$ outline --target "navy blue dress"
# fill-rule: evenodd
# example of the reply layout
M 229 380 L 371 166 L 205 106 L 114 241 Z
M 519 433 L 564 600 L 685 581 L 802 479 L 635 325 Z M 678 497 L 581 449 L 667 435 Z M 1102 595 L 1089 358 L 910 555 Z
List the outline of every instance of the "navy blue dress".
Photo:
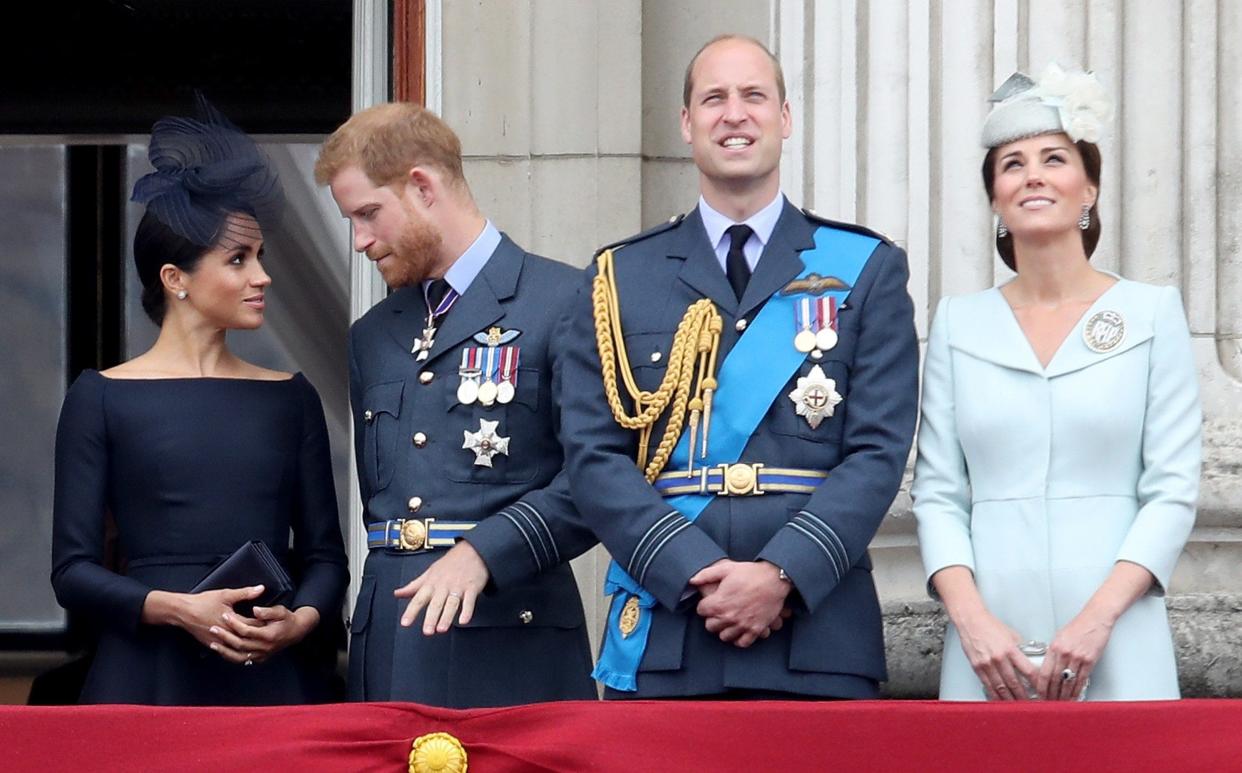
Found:
M 250 668 L 227 662 L 178 627 L 142 624 L 141 609 L 150 590 L 187 591 L 221 558 L 249 540 L 262 540 L 285 562 L 297 587 L 291 609 L 309 605 L 320 611 L 321 627 L 338 616 L 349 573 L 338 518 L 324 416 L 316 390 L 301 374 L 284 381 L 200 378 L 140 380 L 110 379 L 88 369 L 75 381 L 65 397 L 57 433 L 52 581 L 59 603 L 99 627 L 98 649 L 80 700 L 84 703 L 131 703 L 173 705 L 241 705 L 309 702 L 329 699 L 333 652 L 306 646 L 314 636 Z M 103 567 L 106 511 L 115 516 L 122 573 Z

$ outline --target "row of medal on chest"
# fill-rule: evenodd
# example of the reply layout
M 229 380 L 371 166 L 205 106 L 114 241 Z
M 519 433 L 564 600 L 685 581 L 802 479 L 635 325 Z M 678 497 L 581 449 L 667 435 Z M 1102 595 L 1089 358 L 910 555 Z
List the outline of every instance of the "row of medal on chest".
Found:
M 485 407 L 508 404 L 515 398 L 520 360 L 520 347 L 510 344 L 522 334 L 520 330 L 491 327 L 474 335 L 472 339 L 483 346 L 462 348 L 458 371 L 459 383 L 456 392 L 457 401 L 463 405 L 481 404 Z M 837 303 L 834 297 L 813 298 L 805 297 L 794 304 L 795 330 L 793 345 L 796 350 L 817 359 L 837 345 Z M 798 411 L 815 428 L 824 417 L 832 416 L 832 408 L 840 402 L 831 379 L 826 379 L 817 365 L 809 376 L 809 383 L 801 379 L 799 387 L 790 397 Z M 421 362 L 427 359 L 433 346 L 436 327 L 432 319 L 414 344 L 410 352 Z M 427 384 L 434 376 L 430 371 L 420 374 L 420 380 Z M 745 330 L 745 320 L 739 320 L 738 331 Z M 659 353 L 653 353 L 653 362 Z
M 459 384 L 456 393 L 457 401 L 463 405 L 480 404 L 487 407 L 497 404 L 508 404 L 515 398 L 520 360 L 520 348 L 509 344 L 521 334 L 517 329 L 504 330 L 496 326 L 473 335 L 473 339 L 484 346 L 463 348 L 458 372 Z M 418 361 L 426 361 L 434 344 L 435 327 L 430 323 L 410 349 Z M 435 378 L 431 372 L 425 370 L 420 376 L 420 381 L 425 384 Z

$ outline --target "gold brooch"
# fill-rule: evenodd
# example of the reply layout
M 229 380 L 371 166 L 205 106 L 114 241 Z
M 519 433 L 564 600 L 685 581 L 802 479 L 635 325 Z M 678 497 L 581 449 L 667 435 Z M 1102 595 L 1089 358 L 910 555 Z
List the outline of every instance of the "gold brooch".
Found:
M 409 758 L 409 773 L 466 773 L 468 766 L 467 754 L 459 740 L 449 733 L 438 732 L 421 736 L 414 740 Z
M 641 614 L 638 597 L 636 596 L 631 596 L 624 605 L 620 614 L 618 625 L 622 638 L 626 638 L 634 632 L 638 625 Z

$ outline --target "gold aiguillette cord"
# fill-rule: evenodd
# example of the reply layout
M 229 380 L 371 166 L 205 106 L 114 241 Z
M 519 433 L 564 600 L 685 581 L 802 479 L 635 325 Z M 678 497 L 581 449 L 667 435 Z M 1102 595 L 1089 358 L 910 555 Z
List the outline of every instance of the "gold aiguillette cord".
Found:
M 597 345 L 601 362 L 603 383 L 612 414 L 619 425 L 640 433 L 636 463 L 652 483 L 664 468 L 680 436 L 688 408 L 690 412 L 690 465 L 691 471 L 701 424 L 701 456 L 706 458 L 713 395 L 717 386 L 715 375 L 723 321 L 711 300 L 702 299 L 690 305 L 681 319 L 673 339 L 663 380 L 655 392 L 641 390 L 633 377 L 624 341 L 612 251 L 607 249 L 597 259 L 598 271 L 593 283 L 592 302 Z M 669 419 L 654 455 L 647 460 L 653 427 L 670 406 Z M 621 399 L 616 376 L 619 371 L 636 413 L 629 414 Z

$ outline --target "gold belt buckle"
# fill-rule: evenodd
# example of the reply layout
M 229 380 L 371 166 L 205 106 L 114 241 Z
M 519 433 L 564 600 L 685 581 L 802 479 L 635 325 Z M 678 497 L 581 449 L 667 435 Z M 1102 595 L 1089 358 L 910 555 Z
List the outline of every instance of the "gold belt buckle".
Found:
M 399 532 L 398 547 L 404 550 L 419 550 L 425 547 L 427 539 L 428 525 L 432 519 L 403 519 L 400 525 Z
M 722 476 L 722 493 L 731 496 L 761 495 L 765 493 L 758 485 L 759 470 L 765 466 L 761 463 L 737 463 L 733 464 L 721 464 L 719 468 Z

